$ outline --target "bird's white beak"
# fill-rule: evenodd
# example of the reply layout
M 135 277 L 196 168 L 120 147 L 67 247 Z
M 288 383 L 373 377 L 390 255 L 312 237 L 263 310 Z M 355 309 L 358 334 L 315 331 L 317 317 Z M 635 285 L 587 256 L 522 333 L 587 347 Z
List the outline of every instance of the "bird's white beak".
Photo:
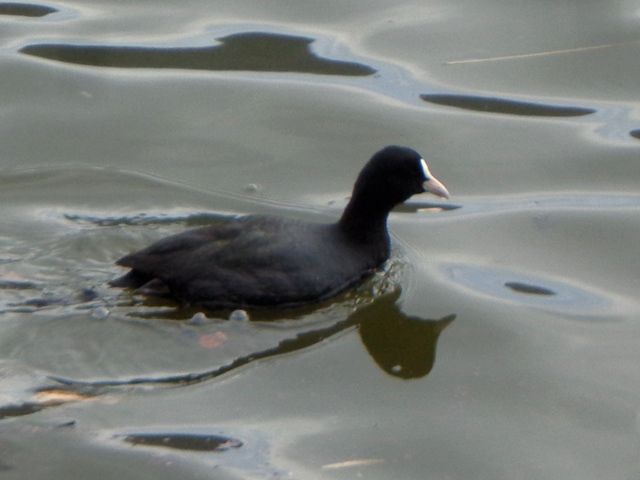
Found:
M 435 177 L 431 176 L 428 180 L 423 183 L 423 188 L 427 191 L 439 197 L 449 199 L 450 195 L 446 187 Z
M 423 189 L 439 197 L 448 199 L 450 195 L 447 189 L 436 177 L 432 175 L 425 160 L 421 158 L 420 161 L 424 176 L 426 179 L 423 183 Z

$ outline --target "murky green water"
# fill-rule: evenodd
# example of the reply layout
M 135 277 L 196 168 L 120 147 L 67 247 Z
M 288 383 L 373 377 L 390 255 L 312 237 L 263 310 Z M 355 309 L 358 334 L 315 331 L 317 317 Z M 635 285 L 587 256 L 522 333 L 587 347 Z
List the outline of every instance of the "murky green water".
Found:
M 640 105 L 639 101 L 640 1 L 477 2 L 204 2 L 134 2 L 78 1 L 62 3 L 0 5 L 0 418 L 0 473 L 7 478 L 100 478 L 501 479 L 637 479 L 640 474 L 640 254 Z M 374 150 L 391 143 L 410 145 L 423 153 L 454 195 L 450 202 L 416 197 L 391 216 L 395 255 L 385 270 L 358 289 L 314 308 L 252 314 L 252 321 L 226 320 L 229 311 L 203 316 L 106 287 L 106 282 L 121 273 L 115 259 L 160 237 L 235 214 L 259 212 L 326 220 L 338 216 L 357 172 Z

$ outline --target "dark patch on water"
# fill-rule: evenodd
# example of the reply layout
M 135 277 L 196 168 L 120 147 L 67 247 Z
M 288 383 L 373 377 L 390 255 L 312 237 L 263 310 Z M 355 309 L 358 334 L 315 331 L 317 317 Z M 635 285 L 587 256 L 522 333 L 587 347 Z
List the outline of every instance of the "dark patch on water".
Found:
M 69 304 L 69 300 L 64 298 L 54 297 L 46 298 L 48 297 L 39 297 L 26 300 L 19 304 L 11 304 L 11 306 L 22 306 L 39 308 L 43 308 L 56 305 L 65 305 Z
M 141 431 L 131 432 L 105 432 L 109 441 L 125 442 L 136 447 L 146 447 L 158 449 L 163 449 L 163 455 L 172 456 L 171 450 L 178 450 L 172 453 L 182 456 L 187 452 L 194 454 L 205 454 L 198 457 L 198 461 L 210 462 L 214 469 L 219 468 L 251 473 L 244 475 L 233 476 L 233 478 L 259 478 L 272 479 L 290 477 L 288 473 L 272 466 L 270 459 L 271 444 L 268 437 L 260 431 L 250 430 L 234 431 L 233 436 L 213 428 L 190 428 L 180 431 L 167 431 L 160 427 L 152 430 L 146 428 Z
M 96 287 L 86 287 L 81 290 L 81 291 L 79 295 L 79 301 L 82 302 L 89 302 L 95 300 L 99 298 L 99 292 L 94 288 Z
M 587 108 L 577 107 L 560 106 L 527 102 L 514 101 L 496 97 L 489 97 L 448 94 L 424 94 L 419 97 L 426 102 L 463 109 L 484 112 L 528 116 L 561 117 L 572 117 L 593 114 L 596 110 Z
M 14 417 L 32 414 L 44 409 L 46 405 L 35 403 L 25 403 L 18 405 L 11 405 L 0 407 L 0 419 L 2 419 L 10 417 Z
M 8 280 L 0 279 L 0 289 L 26 290 L 31 289 L 37 289 L 38 287 L 36 284 L 30 281 L 14 280 Z
M 67 63 L 94 66 L 124 68 L 185 69 L 225 71 L 297 72 L 327 75 L 368 76 L 377 72 L 373 68 L 359 63 L 333 60 L 319 57 L 311 51 L 310 46 L 315 39 L 272 33 L 250 32 L 230 35 L 219 39 L 220 45 L 205 47 L 178 47 L 174 48 L 54 44 L 41 44 L 29 45 L 21 49 L 21 53 Z
M 505 286 L 517 292 L 526 294 L 537 295 L 555 295 L 556 293 L 549 289 L 540 286 L 519 282 L 506 282 Z
M 531 274 L 519 273 L 497 267 L 456 264 L 450 264 L 443 267 L 447 275 L 452 281 L 472 290 L 496 299 L 510 302 L 524 306 L 534 307 L 561 314 L 566 314 L 575 317 L 591 318 L 595 317 L 603 318 L 603 313 L 611 311 L 614 305 L 613 300 L 602 293 L 583 287 L 570 284 L 558 279 L 544 278 Z M 513 280 L 519 276 L 522 280 Z
M 136 445 L 159 447 L 174 449 L 196 451 L 221 452 L 241 447 L 244 444 L 238 440 L 233 438 L 215 434 L 168 433 L 132 433 L 134 434 L 116 435 L 129 443 Z
M 63 429 L 74 428 L 77 426 L 77 422 L 74 420 L 68 420 L 56 424 L 52 427 L 58 429 Z
M 635 138 L 640 139 L 640 129 L 638 129 L 630 132 L 630 135 Z
M 0 15 L 24 16 L 29 17 L 42 17 L 59 11 L 49 6 L 35 4 L 17 3 L 0 3 Z

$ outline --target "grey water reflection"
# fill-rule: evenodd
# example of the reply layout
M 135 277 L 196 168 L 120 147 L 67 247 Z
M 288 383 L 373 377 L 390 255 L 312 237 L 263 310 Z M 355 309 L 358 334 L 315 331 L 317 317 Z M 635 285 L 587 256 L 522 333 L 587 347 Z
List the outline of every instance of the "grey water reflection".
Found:
M 589 108 L 553 105 L 529 102 L 524 102 L 495 97 L 470 96 L 466 95 L 446 94 L 424 94 L 419 97 L 426 102 L 468 110 L 484 112 L 526 116 L 561 117 L 571 117 L 588 115 L 596 112 L 596 110 Z
M 146 386 L 177 386 L 194 384 L 210 380 L 248 364 L 262 359 L 303 350 L 349 329 L 356 329 L 364 346 L 376 365 L 390 375 L 402 379 L 417 379 L 427 376 L 434 367 L 438 339 L 443 330 L 455 319 L 455 315 L 449 315 L 439 319 L 425 319 L 404 314 L 398 304 L 401 291 L 397 289 L 376 299 L 371 303 L 360 308 L 343 320 L 326 327 L 301 332 L 291 338 L 286 338 L 273 347 L 253 352 L 236 358 L 228 364 L 218 366 L 206 371 L 156 377 L 152 376 L 113 380 L 80 381 L 51 375 L 37 385 L 30 385 L 28 390 L 36 393 L 21 403 L 0 406 L 0 417 L 27 415 L 46 408 L 70 402 L 86 400 L 108 392 L 117 387 Z
M 374 74 L 376 70 L 364 64 L 335 60 L 319 57 L 312 52 L 310 46 L 315 40 L 311 38 L 264 32 L 248 32 L 229 35 L 219 39 L 220 44 L 207 47 L 177 47 L 173 48 L 58 44 L 35 44 L 26 46 L 19 51 L 26 54 L 67 63 L 104 67 L 129 68 L 161 68 L 224 71 L 248 71 L 309 73 L 325 75 L 366 76 Z
M 42 17 L 58 11 L 55 8 L 43 5 L 24 3 L 16 3 L 9 2 L 5 3 L 0 3 L 0 15 L 35 17 Z

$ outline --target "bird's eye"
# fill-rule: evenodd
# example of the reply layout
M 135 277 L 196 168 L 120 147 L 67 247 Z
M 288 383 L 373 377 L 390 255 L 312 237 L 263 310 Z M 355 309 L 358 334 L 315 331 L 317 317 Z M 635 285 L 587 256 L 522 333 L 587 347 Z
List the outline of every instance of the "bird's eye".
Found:
M 421 158 L 420 160 L 422 171 L 424 175 L 426 180 L 428 180 L 433 177 L 432 176 L 431 172 L 430 172 L 427 164 L 425 160 Z

